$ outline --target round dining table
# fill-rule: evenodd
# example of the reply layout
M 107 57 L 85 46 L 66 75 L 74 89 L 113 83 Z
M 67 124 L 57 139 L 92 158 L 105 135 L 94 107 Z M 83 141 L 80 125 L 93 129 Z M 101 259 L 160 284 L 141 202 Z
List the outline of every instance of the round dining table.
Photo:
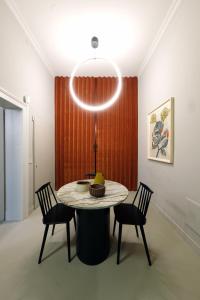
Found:
M 77 256 L 82 262 L 88 265 L 95 265 L 100 263 L 108 257 L 110 249 L 110 207 L 117 205 L 125 200 L 128 195 L 128 189 L 120 183 L 107 180 L 105 182 L 105 196 L 98 198 L 92 197 L 89 191 L 81 192 L 76 191 L 77 181 L 69 183 L 61 187 L 57 192 L 57 197 L 59 201 L 66 205 L 76 209 L 77 221 L 76 242 Z M 93 182 L 93 180 L 85 180 L 88 181 Z

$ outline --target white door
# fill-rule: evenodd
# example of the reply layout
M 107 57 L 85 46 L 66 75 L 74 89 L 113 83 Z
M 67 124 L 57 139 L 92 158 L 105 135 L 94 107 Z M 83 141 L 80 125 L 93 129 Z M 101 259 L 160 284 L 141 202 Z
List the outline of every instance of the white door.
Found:
M 0 222 L 3 222 L 5 219 L 5 195 L 4 188 L 5 184 L 4 180 L 5 175 L 4 164 L 4 111 L 0 106 Z

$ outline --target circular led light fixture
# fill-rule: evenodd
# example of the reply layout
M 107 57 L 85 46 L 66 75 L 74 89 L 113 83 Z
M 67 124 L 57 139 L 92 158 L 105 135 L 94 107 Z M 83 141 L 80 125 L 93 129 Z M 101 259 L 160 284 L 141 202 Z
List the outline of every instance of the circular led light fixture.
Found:
M 89 111 L 100 111 L 104 110 L 108 108 L 114 104 L 118 98 L 120 94 L 122 86 L 122 82 L 121 73 L 118 67 L 112 60 L 104 58 L 90 58 L 79 63 L 75 66 L 71 74 L 69 83 L 70 93 L 72 97 L 72 98 L 75 102 L 78 105 L 82 108 Z M 103 60 L 107 62 L 112 65 L 113 69 L 114 69 L 117 76 L 118 82 L 116 90 L 113 96 L 108 100 L 104 103 L 99 105 L 90 105 L 83 102 L 76 94 L 74 90 L 73 84 L 74 78 L 77 72 L 77 71 L 81 65 L 92 60 Z

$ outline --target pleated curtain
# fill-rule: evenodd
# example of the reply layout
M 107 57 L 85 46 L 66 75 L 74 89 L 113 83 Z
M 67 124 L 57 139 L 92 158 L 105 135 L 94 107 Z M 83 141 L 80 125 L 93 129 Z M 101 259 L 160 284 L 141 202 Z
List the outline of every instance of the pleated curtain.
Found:
M 138 112 L 138 96 L 137 77 L 124 77 L 123 82 L 122 91 L 119 98 L 115 104 L 109 108 L 96 114 L 97 150 L 97 171 L 102 172 L 106 179 L 112 180 L 122 183 L 130 190 L 136 190 L 137 186 L 138 136 Z M 82 109 L 75 104 L 71 98 L 69 91 L 69 77 L 55 77 L 55 135 L 56 189 L 69 182 L 86 178 L 84 174 L 94 172 L 94 154 L 93 150 L 94 140 L 94 113 Z M 114 92 L 117 82 L 115 77 L 76 77 L 74 81 L 74 89 L 79 97 L 89 104 L 99 104 L 110 98 Z

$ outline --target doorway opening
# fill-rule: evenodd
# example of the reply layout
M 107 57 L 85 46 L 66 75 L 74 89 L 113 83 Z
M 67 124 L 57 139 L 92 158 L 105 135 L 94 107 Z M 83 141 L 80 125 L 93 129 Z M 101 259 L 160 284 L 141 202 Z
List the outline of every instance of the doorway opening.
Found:
M 5 128 L 4 113 L 4 109 L 0 107 L 0 222 L 1 224 L 4 220 L 5 222 Z
M 28 119 L 27 106 L 4 94 L 0 91 L 0 222 L 9 221 L 16 221 L 24 219 L 28 214 L 29 185 L 28 166 L 28 133 L 29 131 L 27 127 L 28 123 Z

